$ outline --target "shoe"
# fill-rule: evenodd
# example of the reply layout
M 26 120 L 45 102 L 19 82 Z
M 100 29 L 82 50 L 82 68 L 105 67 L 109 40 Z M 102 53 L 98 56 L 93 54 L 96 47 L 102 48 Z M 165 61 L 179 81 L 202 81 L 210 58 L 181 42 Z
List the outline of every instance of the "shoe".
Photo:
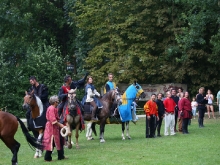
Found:
M 177 133 L 173 133 L 173 134 L 170 135 L 172 136 L 176 134 Z
M 52 162 L 54 160 L 43 160 L 46 162 Z
M 187 132 L 183 132 L 183 134 L 189 134 Z
M 69 158 L 64 156 L 63 158 L 58 158 L 58 160 L 62 160 L 67 159 Z
M 162 137 L 159 133 L 157 136 L 158 137 Z

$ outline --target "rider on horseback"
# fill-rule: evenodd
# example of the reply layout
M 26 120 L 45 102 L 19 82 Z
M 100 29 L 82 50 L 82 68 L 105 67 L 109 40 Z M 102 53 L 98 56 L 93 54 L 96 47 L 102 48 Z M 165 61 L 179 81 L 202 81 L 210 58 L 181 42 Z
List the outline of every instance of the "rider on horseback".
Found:
M 64 79 L 64 84 L 59 90 L 58 96 L 61 101 L 62 101 L 60 105 L 58 106 L 58 110 L 59 116 L 61 115 L 61 121 L 63 124 L 64 120 L 64 116 L 62 115 L 61 114 L 63 113 L 63 109 L 65 109 L 65 106 L 64 106 L 68 98 L 67 95 L 68 97 L 68 91 L 71 89 L 79 88 L 83 88 L 84 86 L 85 81 L 88 74 L 87 72 L 83 79 L 81 79 L 77 81 L 72 81 L 71 76 L 69 75 L 65 76 Z M 81 112 L 82 112 L 83 109 L 81 105 L 80 101 L 77 100 L 77 102 L 80 108 Z
M 87 79 L 87 84 L 85 88 L 85 95 L 82 101 L 83 106 L 85 102 L 86 103 L 90 103 L 93 107 L 92 114 L 92 121 L 95 121 L 93 122 L 97 121 L 96 114 L 96 112 L 97 108 L 101 108 L 103 107 L 101 103 L 97 98 L 98 97 L 94 97 L 96 96 L 100 97 L 101 96 L 97 91 L 95 88 L 96 87 L 92 84 L 93 82 L 93 80 L 91 76 L 90 75 Z
M 108 80 L 110 81 L 106 82 L 104 89 L 104 94 L 110 91 L 111 90 L 116 89 L 116 84 L 117 83 L 113 82 L 113 74 L 111 73 L 108 74 Z M 114 112 L 117 107 L 117 104 L 115 103 L 114 102 L 113 107 L 112 105 L 110 112 L 112 117 L 113 116 L 116 114 Z
M 34 91 L 34 94 L 39 97 L 42 102 L 43 106 L 43 111 L 46 111 L 49 106 L 48 93 L 48 89 L 46 85 L 42 84 L 40 84 L 37 80 L 35 76 L 31 76 L 29 79 L 31 85 L 32 85 L 29 90 L 29 92 Z M 30 128 L 34 127 L 33 126 L 31 122 L 30 124 L 31 111 L 32 110 L 28 109 L 26 115 L 28 130 L 34 130 Z M 33 133 L 35 134 L 34 131 Z

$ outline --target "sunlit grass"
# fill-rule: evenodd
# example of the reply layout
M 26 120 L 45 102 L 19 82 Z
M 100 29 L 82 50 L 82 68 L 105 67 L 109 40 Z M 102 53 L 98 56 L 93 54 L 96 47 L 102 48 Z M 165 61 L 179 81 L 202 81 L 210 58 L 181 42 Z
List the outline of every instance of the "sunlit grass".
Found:
M 99 138 L 97 137 L 92 141 L 87 141 L 84 132 L 80 133 L 79 143 L 80 147 L 79 151 L 74 147 L 70 150 L 65 148 L 65 156 L 70 159 L 59 161 L 57 159 L 57 152 L 54 152 L 52 156 L 54 161 L 49 163 L 45 162 L 43 158 L 35 159 L 33 157 L 34 153 L 28 145 L 20 129 L 16 134 L 16 138 L 21 144 L 20 150 L 18 155 L 19 163 L 21 165 L 34 165 L 43 164 L 68 165 L 72 164 L 89 165 L 105 165 L 130 164 L 134 165 L 138 164 L 173 165 L 215 165 L 220 164 L 220 118 L 214 119 L 207 119 L 207 116 L 204 123 L 206 128 L 198 128 L 197 119 L 192 121 L 192 123 L 189 127 L 190 134 L 187 135 L 178 133 L 174 136 L 165 137 L 150 139 L 145 139 L 145 118 L 141 118 L 135 126 L 132 122 L 130 125 L 130 134 L 133 139 L 122 141 L 121 138 L 121 125 L 106 125 L 105 136 L 106 143 L 99 143 Z M 9 149 L 0 140 L 0 165 L 7 165 L 11 164 L 11 159 L 12 155 Z M 164 122 L 162 128 L 162 134 L 164 129 Z M 99 128 L 97 127 L 97 131 L 99 132 Z M 76 139 L 72 138 L 73 142 Z

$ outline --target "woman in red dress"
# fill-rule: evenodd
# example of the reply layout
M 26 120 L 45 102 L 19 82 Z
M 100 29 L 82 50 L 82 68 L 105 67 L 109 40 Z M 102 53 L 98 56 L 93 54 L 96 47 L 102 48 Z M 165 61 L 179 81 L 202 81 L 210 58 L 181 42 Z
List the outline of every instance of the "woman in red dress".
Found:
M 46 117 L 47 121 L 44 133 L 43 142 L 44 146 L 44 150 L 46 150 L 45 156 L 44 157 L 45 161 L 52 161 L 52 157 L 51 155 L 54 147 L 56 147 L 58 154 L 58 160 L 60 160 L 65 159 L 63 147 L 64 139 L 61 137 L 60 132 L 60 128 L 62 128 L 65 126 L 57 121 L 59 121 L 58 111 L 57 107 L 59 102 L 58 97 L 59 96 L 52 96 L 49 101 L 51 105 L 52 106 L 49 106 L 46 113 Z
M 188 123 L 189 121 L 192 117 L 192 111 L 191 102 L 189 97 L 189 93 L 188 92 L 184 92 L 183 98 L 180 100 L 178 106 L 179 104 L 180 116 L 182 119 L 182 130 L 183 134 L 187 134 L 189 133 L 188 130 Z

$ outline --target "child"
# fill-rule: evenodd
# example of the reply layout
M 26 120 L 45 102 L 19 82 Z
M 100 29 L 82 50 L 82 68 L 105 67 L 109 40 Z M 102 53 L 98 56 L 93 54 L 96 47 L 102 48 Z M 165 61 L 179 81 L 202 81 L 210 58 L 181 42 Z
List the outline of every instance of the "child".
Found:
M 195 101 L 195 97 L 193 97 L 193 101 L 191 102 L 192 112 L 195 120 L 197 106 L 198 106 L 197 102 Z

